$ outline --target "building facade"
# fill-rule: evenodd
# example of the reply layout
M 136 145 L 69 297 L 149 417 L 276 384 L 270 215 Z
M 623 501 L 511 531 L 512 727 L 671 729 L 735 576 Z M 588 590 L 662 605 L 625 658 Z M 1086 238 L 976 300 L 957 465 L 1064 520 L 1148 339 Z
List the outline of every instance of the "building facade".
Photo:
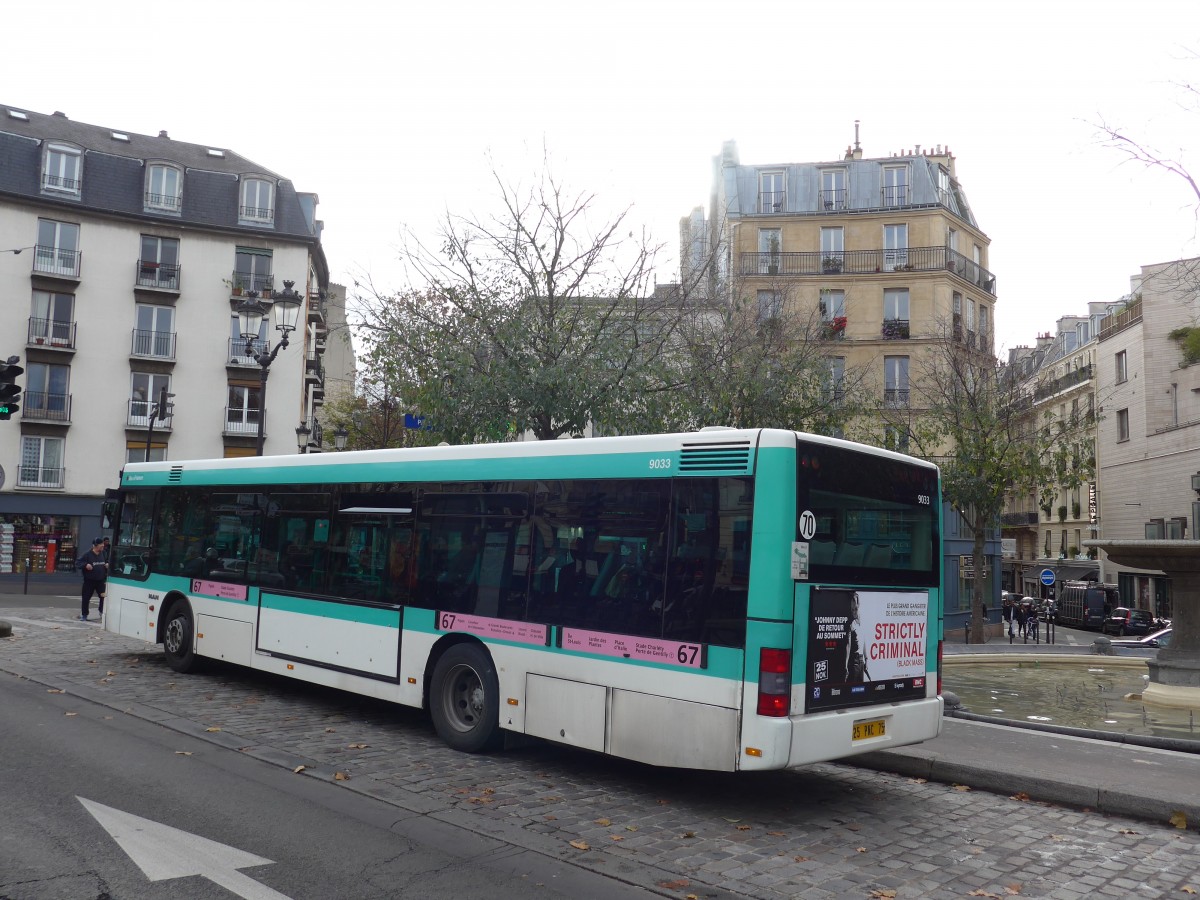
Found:
M 1128 303 L 1101 322 L 1097 354 L 1098 392 L 1101 402 L 1097 432 L 1102 538 L 1122 540 L 1155 538 L 1197 539 L 1197 477 L 1200 472 L 1200 356 L 1195 349 L 1200 343 L 1195 333 L 1200 323 L 1200 258 L 1147 265 L 1132 280 L 1133 291 Z M 1103 580 L 1118 583 L 1123 603 L 1163 616 L 1171 615 L 1170 580 L 1162 573 L 1119 566 L 1100 554 Z
M 6 336 L 0 357 L 20 356 L 21 409 L 0 427 L 0 575 L 26 569 L 35 574 L 69 571 L 80 548 L 99 531 L 99 501 L 127 461 L 254 455 L 261 422 L 267 455 L 322 449 L 317 413 L 324 401 L 329 272 L 321 245 L 316 194 L 298 192 L 290 181 L 226 149 L 74 122 L 61 113 L 51 115 L 0 105 L 0 332 Z M 263 360 L 283 341 L 288 320 L 272 302 L 291 281 L 301 303 L 286 345 L 269 366 L 269 403 L 262 396 Z M 242 338 L 236 311 L 253 290 L 270 308 L 255 339 Z M 157 401 L 165 396 L 171 404 L 158 419 Z
M 760 320 L 788 313 L 796 320 L 815 322 L 814 333 L 827 343 L 831 378 L 836 392 L 846 372 L 865 372 L 884 409 L 896 410 L 895 424 L 885 427 L 883 441 L 894 449 L 908 450 L 905 422 L 921 394 L 914 386 L 926 357 L 949 340 L 991 354 L 997 285 L 988 265 L 988 237 L 977 224 L 955 170 L 956 161 L 948 148 L 912 149 L 877 158 L 865 158 L 857 139 L 841 158 L 825 162 L 742 165 L 735 142 L 726 142 L 715 159 L 708 210 L 695 209 L 680 221 L 681 284 L 709 298 L 728 296 L 732 291 L 755 300 Z M 955 610 L 968 614 L 973 573 L 962 560 L 971 554 L 971 534 L 947 511 L 947 628 L 956 624 Z M 985 597 L 999 596 L 999 533 L 988 535 Z

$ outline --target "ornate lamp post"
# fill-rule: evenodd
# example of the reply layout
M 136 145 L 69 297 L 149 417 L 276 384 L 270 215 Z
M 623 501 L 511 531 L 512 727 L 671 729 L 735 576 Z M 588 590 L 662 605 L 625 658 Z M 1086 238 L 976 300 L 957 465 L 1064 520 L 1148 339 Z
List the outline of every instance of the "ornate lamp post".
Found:
M 266 410 L 266 388 L 269 368 L 281 350 L 288 346 L 290 332 L 295 330 L 303 297 L 293 289 L 294 281 L 284 281 L 284 290 L 275 295 L 273 303 L 258 302 L 256 291 L 249 291 L 245 299 L 237 308 L 241 338 L 246 340 L 246 355 L 252 357 L 260 366 L 261 372 L 256 455 L 262 457 L 264 446 L 264 429 Z M 283 335 L 269 355 L 265 351 L 255 354 L 255 343 L 258 339 L 262 321 L 269 316 L 272 306 L 276 311 L 276 329 Z
M 301 422 L 296 431 L 298 450 L 300 454 L 305 454 L 307 451 L 309 439 L 312 432 L 306 422 Z
M 337 451 L 341 451 L 345 449 L 348 439 L 348 430 L 343 426 L 339 426 L 334 433 L 335 447 Z

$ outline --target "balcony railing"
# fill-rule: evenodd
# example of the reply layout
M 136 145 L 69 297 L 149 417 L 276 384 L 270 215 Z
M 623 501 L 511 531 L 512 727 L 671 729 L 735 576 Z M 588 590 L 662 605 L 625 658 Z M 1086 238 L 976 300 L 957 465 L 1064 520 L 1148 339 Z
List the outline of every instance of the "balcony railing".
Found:
M 886 319 L 882 321 L 881 335 L 884 340 L 895 340 L 908 339 L 910 335 L 910 324 L 908 319 Z
M 996 279 L 994 275 L 968 258 L 944 246 L 845 251 L 763 252 L 740 253 L 740 275 L 799 276 L 826 275 L 860 275 L 891 272 L 924 272 L 947 271 L 993 295 L 996 291 Z
M 27 344 L 64 349 L 74 349 L 75 345 L 76 323 L 72 321 L 62 321 L 53 319 L 37 318 L 31 317 L 28 321 L 28 329 Z
M 884 392 L 884 399 L 885 405 L 895 407 L 907 407 L 909 403 L 909 389 L 887 388 Z
M 19 465 L 17 483 L 21 487 L 56 489 L 64 487 L 65 469 L 35 466 Z
M 239 338 L 231 338 L 229 342 L 229 365 L 258 367 L 256 357 L 270 353 L 270 343 L 264 339 L 256 339 L 251 341 L 248 346 L 246 341 Z M 247 348 L 252 352 L 247 353 Z
M 1137 299 L 1115 314 L 1107 316 L 1101 321 L 1097 340 L 1103 341 L 1141 320 L 1142 314 L 1142 299 Z
M 176 336 L 175 332 L 155 331 L 135 329 L 132 333 L 131 355 L 164 359 L 175 359 Z
M 250 220 L 264 222 L 273 222 L 273 208 L 268 207 L 246 206 L 239 206 L 239 218 L 246 220 Z
M 819 193 L 819 206 L 822 211 L 838 211 L 847 209 L 847 192 L 845 188 L 836 188 L 832 189 L 822 189 Z
M 80 274 L 81 252 L 48 245 L 36 245 L 33 263 L 33 271 L 38 274 L 78 279 Z
M 1087 364 L 1060 377 L 1037 387 L 1034 391 L 1034 399 L 1039 401 L 1075 386 L 1089 381 L 1093 375 L 1093 368 L 1092 364 Z
M 228 434 L 239 435 L 257 435 L 258 427 L 259 410 L 240 407 L 226 407 L 224 432 Z
M 786 212 L 786 193 L 783 191 L 765 191 L 759 193 L 759 212 L 765 214 Z
M 81 180 L 79 179 L 60 176 L 47 173 L 43 173 L 42 180 L 42 188 L 79 194 L 81 186 Z
M 33 419 L 58 422 L 69 422 L 71 417 L 71 395 L 63 393 L 53 393 L 33 391 L 25 391 L 23 396 L 22 413 L 24 419 Z
M 127 426 L 138 428 L 149 428 L 150 422 L 150 415 L 156 405 L 155 401 L 140 399 L 131 399 L 128 404 Z M 162 418 L 155 417 L 154 426 L 156 430 L 171 430 L 173 416 L 169 414 Z
M 909 189 L 907 185 L 892 185 L 881 188 L 881 205 L 885 207 L 896 207 L 908 205 L 909 199 Z
M 180 265 L 166 264 L 148 260 L 139 260 L 136 265 L 135 283 L 137 287 L 152 288 L 175 291 L 180 290 Z
M 1001 523 L 1002 527 L 1036 526 L 1039 523 L 1037 510 L 1032 511 L 1012 512 L 1001 514 Z
M 235 270 L 232 274 L 231 282 L 234 293 L 239 294 L 244 291 L 254 290 L 260 292 L 273 289 L 273 274 L 263 274 L 239 271 Z
M 181 206 L 181 196 L 177 194 L 163 194 L 151 192 L 144 193 L 144 204 L 146 208 L 151 209 L 179 210 Z

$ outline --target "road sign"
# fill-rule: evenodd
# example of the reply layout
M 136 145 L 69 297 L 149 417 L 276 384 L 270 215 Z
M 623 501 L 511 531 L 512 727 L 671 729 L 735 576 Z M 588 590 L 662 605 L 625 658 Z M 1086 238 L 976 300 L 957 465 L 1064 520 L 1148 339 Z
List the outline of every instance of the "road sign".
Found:
M 1040 580 L 1041 584 L 1048 586 L 1054 585 L 1056 581 L 1055 573 L 1052 569 L 1046 568 L 1041 571 L 1040 576 Z

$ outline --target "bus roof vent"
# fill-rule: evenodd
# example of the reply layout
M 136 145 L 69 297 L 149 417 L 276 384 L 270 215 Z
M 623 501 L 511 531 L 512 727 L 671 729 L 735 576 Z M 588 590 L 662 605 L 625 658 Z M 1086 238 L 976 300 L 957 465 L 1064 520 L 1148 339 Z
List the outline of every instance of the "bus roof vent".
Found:
M 168 483 L 179 483 L 182 481 L 183 467 L 182 465 L 171 466 L 168 477 Z
M 686 443 L 682 447 L 680 463 L 680 472 L 685 473 L 697 473 L 748 474 L 750 470 L 751 444 L 750 440 L 724 441 L 713 440 L 704 442 Z

